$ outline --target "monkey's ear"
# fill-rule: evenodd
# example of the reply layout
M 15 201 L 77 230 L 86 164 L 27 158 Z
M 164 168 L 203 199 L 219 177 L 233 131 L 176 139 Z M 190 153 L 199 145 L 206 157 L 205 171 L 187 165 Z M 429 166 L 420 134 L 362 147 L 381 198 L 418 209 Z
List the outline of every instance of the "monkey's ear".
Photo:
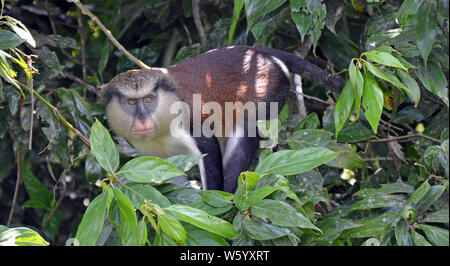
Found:
M 108 92 L 108 88 L 106 85 L 108 84 L 103 84 L 98 86 L 97 87 L 97 102 L 100 104 L 105 104 L 110 101 L 110 96 Z

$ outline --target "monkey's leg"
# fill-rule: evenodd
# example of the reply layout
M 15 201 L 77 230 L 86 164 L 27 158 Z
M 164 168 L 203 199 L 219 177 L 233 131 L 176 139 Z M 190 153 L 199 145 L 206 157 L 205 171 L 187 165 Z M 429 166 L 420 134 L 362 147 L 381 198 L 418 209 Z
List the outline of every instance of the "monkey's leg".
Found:
M 194 138 L 199 149 L 202 154 L 208 154 L 200 161 L 199 165 L 203 188 L 209 190 L 223 190 L 223 174 L 222 155 L 219 142 L 215 136 L 211 137 L 196 137 Z
M 228 158 L 226 162 L 224 162 L 224 191 L 234 193 L 237 188 L 237 181 L 239 176 L 241 172 L 248 170 L 251 164 L 257 150 L 259 146 L 259 136 L 253 137 L 248 137 L 247 132 L 246 128 L 244 137 L 235 137 L 231 139 L 227 145 L 226 157 Z

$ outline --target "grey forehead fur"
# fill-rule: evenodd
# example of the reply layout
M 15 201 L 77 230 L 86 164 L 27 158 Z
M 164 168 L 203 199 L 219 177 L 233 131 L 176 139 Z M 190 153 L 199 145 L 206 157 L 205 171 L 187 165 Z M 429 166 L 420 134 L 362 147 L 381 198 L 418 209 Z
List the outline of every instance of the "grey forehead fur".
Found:
M 128 91 L 133 92 L 131 91 L 137 92 L 143 88 L 147 88 L 151 85 L 151 88 L 156 90 L 160 89 L 173 92 L 175 91 L 177 85 L 169 76 L 157 70 L 147 69 L 141 70 L 130 70 L 126 72 L 121 73 L 115 76 L 109 83 L 105 84 L 100 87 L 101 90 L 98 93 L 99 98 L 101 103 L 108 103 L 114 95 L 127 95 Z

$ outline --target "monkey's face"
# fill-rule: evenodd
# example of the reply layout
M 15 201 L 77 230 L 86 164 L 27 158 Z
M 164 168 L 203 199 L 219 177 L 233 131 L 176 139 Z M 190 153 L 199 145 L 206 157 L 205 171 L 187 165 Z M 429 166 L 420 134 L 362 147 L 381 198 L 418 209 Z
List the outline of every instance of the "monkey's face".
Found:
M 109 125 L 116 135 L 123 137 L 129 140 L 135 140 L 145 138 L 154 138 L 166 134 L 170 127 L 170 122 L 173 118 L 170 114 L 170 106 L 179 99 L 172 93 L 168 82 L 163 75 L 153 73 L 146 71 L 134 71 L 120 74 L 111 81 L 104 90 L 103 95 L 107 102 L 106 107 L 106 113 Z

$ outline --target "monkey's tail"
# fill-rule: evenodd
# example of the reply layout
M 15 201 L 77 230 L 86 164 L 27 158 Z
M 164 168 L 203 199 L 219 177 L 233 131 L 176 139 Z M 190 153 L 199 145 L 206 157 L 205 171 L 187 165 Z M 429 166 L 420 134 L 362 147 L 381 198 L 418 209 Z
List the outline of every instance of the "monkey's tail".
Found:
M 317 66 L 291 53 L 286 52 L 270 48 L 264 47 L 256 47 L 256 50 L 276 57 L 285 63 L 289 70 L 294 73 L 298 74 L 302 77 L 313 82 L 314 83 L 329 89 L 339 92 L 341 92 L 346 83 L 346 81 L 339 76 L 336 75 L 332 76 Z

